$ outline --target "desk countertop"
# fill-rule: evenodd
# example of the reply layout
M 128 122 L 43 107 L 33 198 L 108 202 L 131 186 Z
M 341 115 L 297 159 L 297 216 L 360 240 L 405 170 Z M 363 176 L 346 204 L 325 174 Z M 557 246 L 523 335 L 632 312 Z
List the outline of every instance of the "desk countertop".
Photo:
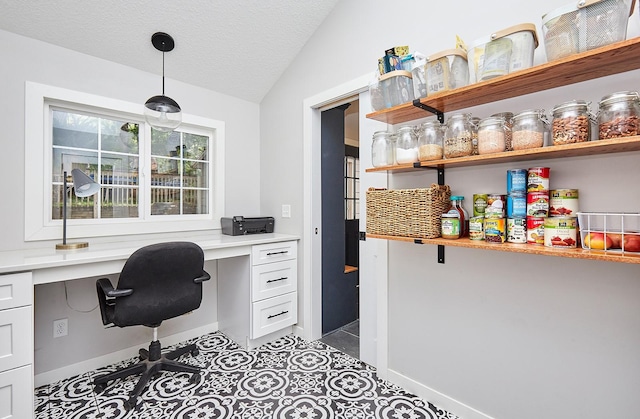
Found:
M 61 268 L 68 268 L 77 265 L 82 265 L 106 262 L 114 262 L 125 261 L 135 250 L 146 245 L 168 241 L 178 241 L 182 240 L 195 242 L 203 248 L 206 260 L 217 259 L 216 251 L 232 250 L 259 244 L 271 243 L 299 239 L 295 236 L 275 233 L 238 236 L 191 234 L 187 233 L 182 237 L 161 238 L 142 240 L 124 240 L 116 242 L 93 244 L 86 248 L 75 250 L 56 250 L 54 245 L 44 248 L 0 252 L 0 274 L 27 271 L 34 271 Z M 234 256 L 233 252 L 227 254 L 226 256 Z M 243 251 L 237 254 L 249 254 Z

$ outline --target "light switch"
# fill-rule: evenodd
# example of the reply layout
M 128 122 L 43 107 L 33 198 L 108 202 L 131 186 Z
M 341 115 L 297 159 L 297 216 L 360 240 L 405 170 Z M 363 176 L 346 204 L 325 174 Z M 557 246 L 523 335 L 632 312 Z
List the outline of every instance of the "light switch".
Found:
M 291 206 L 287 204 L 283 204 L 282 207 L 282 217 L 285 218 L 290 218 L 291 216 Z

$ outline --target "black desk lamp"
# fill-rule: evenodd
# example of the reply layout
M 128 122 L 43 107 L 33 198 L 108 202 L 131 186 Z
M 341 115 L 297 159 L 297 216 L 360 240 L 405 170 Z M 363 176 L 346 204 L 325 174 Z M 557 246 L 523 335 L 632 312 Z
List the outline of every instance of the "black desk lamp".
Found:
M 101 186 L 79 169 L 73 169 L 71 173 L 73 181 L 74 194 L 79 197 L 88 197 L 97 193 L 100 189 Z M 83 242 L 67 243 L 66 237 L 67 217 L 67 172 L 63 171 L 63 178 L 63 242 L 56 244 L 56 250 L 65 250 L 78 249 L 88 247 L 88 242 Z

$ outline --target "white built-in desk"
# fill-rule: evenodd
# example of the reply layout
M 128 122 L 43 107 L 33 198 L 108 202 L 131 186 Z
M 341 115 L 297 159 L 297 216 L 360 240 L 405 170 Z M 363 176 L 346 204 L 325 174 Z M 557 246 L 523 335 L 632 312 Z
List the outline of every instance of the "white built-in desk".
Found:
M 160 239 L 91 244 L 88 248 L 70 251 L 61 251 L 51 248 L 0 252 L 0 417 L 19 418 L 33 417 L 33 391 L 34 387 L 33 364 L 34 341 L 33 318 L 33 289 L 34 285 L 119 273 L 132 252 L 146 245 L 167 241 L 182 240 L 195 242 L 203 249 L 205 261 L 218 260 L 218 324 L 221 331 L 227 333 L 241 345 L 250 348 L 290 330 L 297 320 L 297 237 L 274 233 L 243 236 L 230 236 L 218 235 L 210 237 L 198 234 Z

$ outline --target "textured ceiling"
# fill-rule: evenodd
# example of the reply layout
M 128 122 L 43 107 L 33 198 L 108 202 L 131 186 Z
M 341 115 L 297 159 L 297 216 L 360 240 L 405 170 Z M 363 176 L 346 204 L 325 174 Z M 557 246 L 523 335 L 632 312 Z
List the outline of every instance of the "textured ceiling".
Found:
M 165 73 L 166 77 L 259 103 L 339 0 L 100 0 L 0 0 L 0 29 L 18 34 L 156 74 L 162 74 L 162 54 L 153 48 L 150 39 L 152 34 L 159 31 L 169 33 L 175 40 L 175 49 L 165 54 Z

